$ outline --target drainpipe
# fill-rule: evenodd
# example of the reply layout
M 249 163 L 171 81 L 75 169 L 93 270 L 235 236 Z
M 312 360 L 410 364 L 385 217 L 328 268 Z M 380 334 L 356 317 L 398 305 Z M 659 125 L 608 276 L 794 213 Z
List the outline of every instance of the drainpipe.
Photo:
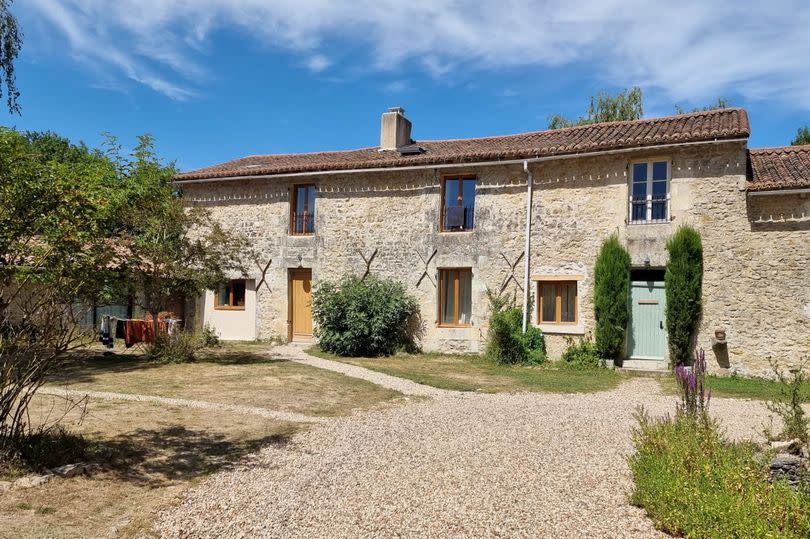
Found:
M 524 333 L 527 331 L 530 313 L 528 311 L 529 300 L 530 266 L 530 245 L 532 212 L 533 186 L 533 176 L 528 167 L 529 161 L 523 160 L 523 169 L 527 176 L 526 223 L 524 253 L 524 285 L 522 329 Z

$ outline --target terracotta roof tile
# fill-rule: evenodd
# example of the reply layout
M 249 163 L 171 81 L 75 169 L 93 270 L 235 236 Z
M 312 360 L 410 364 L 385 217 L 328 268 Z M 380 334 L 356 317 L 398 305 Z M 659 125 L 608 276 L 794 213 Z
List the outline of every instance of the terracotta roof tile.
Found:
M 810 187 L 810 145 L 805 146 L 794 146 L 752 149 L 749 152 L 749 158 L 750 172 L 748 186 L 748 191 L 760 191 Z
M 511 135 L 464 139 L 414 141 L 426 151 L 420 154 L 402 155 L 396 151 L 380 151 L 375 147 L 353 150 L 292 154 L 254 155 L 180 174 L 175 178 L 179 181 L 199 179 L 356 169 L 367 169 L 519 159 L 668 144 L 748 137 L 750 132 L 747 114 L 744 109 L 728 108 L 663 117 L 628 121 L 600 123 L 575 127 Z

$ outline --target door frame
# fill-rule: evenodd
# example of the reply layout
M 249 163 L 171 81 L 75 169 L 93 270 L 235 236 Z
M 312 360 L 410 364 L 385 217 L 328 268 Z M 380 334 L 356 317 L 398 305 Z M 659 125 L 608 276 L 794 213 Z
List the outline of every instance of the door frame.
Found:
M 302 268 L 288 268 L 288 284 L 287 288 L 288 316 L 287 324 L 288 328 L 288 341 L 292 342 L 294 340 L 293 325 L 293 304 L 294 306 L 292 285 L 295 275 L 308 275 L 311 287 L 312 282 L 312 268 Z

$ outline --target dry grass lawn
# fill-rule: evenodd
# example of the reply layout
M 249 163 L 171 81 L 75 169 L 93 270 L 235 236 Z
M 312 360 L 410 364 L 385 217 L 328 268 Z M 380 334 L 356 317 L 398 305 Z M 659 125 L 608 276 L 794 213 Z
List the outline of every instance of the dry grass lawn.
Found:
M 105 355 L 101 349 L 94 350 L 50 382 L 51 386 L 198 400 L 227 404 L 237 404 L 319 416 L 346 415 L 353 410 L 373 407 L 400 396 L 397 392 L 360 380 L 327 371 L 272 357 L 266 354 L 270 345 L 258 343 L 224 344 L 203 354 L 196 363 L 172 364 L 148 362 L 140 355 L 119 352 Z
M 72 410 L 62 423 L 71 431 L 109 448 L 112 456 L 104 461 L 100 470 L 88 477 L 60 478 L 32 489 L 13 489 L 0 495 L 0 538 L 51 537 L 150 537 L 153 518 L 160 509 L 174 502 L 180 493 L 207 475 L 268 444 L 284 444 L 295 431 L 307 426 L 266 419 L 258 416 L 128 401 L 90 400 L 83 421 L 78 410 Z M 321 416 L 349 414 L 353 409 L 386 406 L 402 395 L 364 381 L 294 363 L 268 358 L 259 345 L 224 346 L 194 364 L 153 364 L 133 354 L 106 356 L 94 350 L 50 383 L 56 385 L 94 390 L 155 395 L 249 405 Z M 59 397 L 37 396 L 31 410 L 32 423 L 46 422 L 60 415 L 65 403 Z

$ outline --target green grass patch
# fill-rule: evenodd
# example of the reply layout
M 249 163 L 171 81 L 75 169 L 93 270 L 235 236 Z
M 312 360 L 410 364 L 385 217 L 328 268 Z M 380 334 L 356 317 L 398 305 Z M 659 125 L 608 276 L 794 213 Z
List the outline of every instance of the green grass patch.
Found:
M 479 355 L 413 354 L 401 354 L 377 358 L 346 358 L 324 352 L 316 347 L 306 350 L 312 355 L 363 367 L 379 372 L 411 380 L 415 382 L 443 389 L 488 393 L 530 391 L 541 392 L 578 393 L 601 391 L 614 388 L 626 377 L 612 370 L 602 369 L 587 370 L 570 368 L 554 363 L 548 363 L 541 366 L 513 366 L 496 364 Z
M 745 398 L 757 400 L 774 400 L 779 398 L 782 387 L 778 381 L 759 378 L 748 378 L 736 376 L 721 376 L 707 375 L 706 380 L 706 386 L 712 391 L 712 396 L 736 398 Z M 664 392 L 674 395 L 678 390 L 674 378 L 670 377 L 660 378 Z M 805 394 L 810 396 L 810 384 L 805 384 Z
M 724 439 L 717 424 L 698 417 L 683 415 L 658 420 L 642 415 L 633 437 L 637 453 L 628 459 L 636 483 L 632 498 L 633 503 L 645 509 L 658 528 L 676 536 L 695 538 L 810 538 L 810 493 L 794 490 L 785 482 L 767 482 L 767 459 L 757 458 L 755 445 L 748 443 L 733 443 Z

